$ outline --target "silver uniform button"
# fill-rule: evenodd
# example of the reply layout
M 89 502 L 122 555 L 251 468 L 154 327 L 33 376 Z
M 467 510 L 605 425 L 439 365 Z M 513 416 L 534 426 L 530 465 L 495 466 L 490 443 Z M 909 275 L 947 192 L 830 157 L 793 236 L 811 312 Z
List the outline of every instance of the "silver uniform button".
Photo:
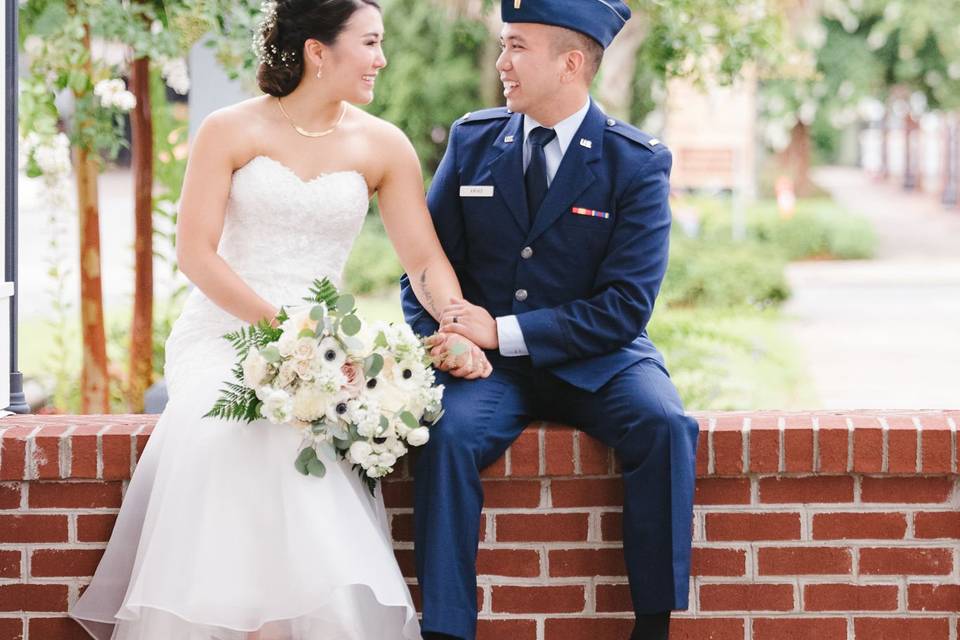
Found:
M 522 249 L 521 254 L 520 254 L 523 259 L 528 259 L 532 257 L 534 252 L 532 248 L 528 246 Z
M 524 289 L 520 289 L 515 292 L 515 297 L 517 301 L 522 302 L 526 300 L 528 296 L 528 291 Z
M 608 118 L 606 122 L 607 125 L 609 126 L 613 126 L 617 123 L 616 122 L 614 119 L 610 118 Z

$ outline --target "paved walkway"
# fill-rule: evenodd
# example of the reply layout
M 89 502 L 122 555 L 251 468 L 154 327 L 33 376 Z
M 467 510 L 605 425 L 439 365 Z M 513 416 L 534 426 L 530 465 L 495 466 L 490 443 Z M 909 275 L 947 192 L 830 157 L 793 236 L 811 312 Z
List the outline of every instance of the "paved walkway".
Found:
M 821 408 L 928 409 L 960 407 L 960 209 L 945 210 L 934 197 L 905 192 L 895 183 L 879 183 L 857 169 L 829 167 L 816 171 L 815 180 L 844 206 L 870 219 L 878 236 L 876 260 L 793 263 L 787 272 L 794 294 L 785 309 L 795 337 L 804 352 Z

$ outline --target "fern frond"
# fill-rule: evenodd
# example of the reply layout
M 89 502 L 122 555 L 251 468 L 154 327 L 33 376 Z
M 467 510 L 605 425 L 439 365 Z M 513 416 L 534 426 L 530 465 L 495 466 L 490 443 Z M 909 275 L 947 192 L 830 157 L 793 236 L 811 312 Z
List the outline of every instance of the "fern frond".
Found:
M 219 398 L 211 409 L 203 417 L 208 417 L 247 422 L 251 422 L 259 417 L 260 401 L 253 390 L 247 388 L 242 385 L 228 382 L 221 390 Z
M 321 280 L 314 280 L 309 291 L 310 295 L 304 298 L 305 301 L 317 304 L 326 303 L 328 308 L 332 308 L 339 297 L 339 293 L 335 285 L 326 277 Z

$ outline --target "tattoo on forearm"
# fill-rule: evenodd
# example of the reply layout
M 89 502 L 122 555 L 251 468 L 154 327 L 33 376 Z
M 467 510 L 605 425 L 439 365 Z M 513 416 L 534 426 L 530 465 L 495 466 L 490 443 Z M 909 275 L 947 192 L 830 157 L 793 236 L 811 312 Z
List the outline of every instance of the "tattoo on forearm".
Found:
M 427 284 L 427 273 L 428 269 L 424 269 L 420 277 L 420 284 L 426 305 L 436 317 L 439 313 L 434 302 L 432 293 L 431 293 Z

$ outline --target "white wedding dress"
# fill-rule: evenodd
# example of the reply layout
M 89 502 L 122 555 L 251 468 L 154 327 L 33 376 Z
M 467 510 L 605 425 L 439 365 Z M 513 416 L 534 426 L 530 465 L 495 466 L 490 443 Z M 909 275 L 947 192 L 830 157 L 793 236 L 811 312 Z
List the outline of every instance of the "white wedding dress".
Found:
M 69 613 L 97 640 L 326 640 L 413 640 L 421 637 L 409 591 L 395 560 L 380 492 L 375 500 L 347 462 L 328 462 L 326 477 L 302 476 L 293 465 L 302 436 L 294 428 L 260 421 L 246 424 L 201 417 L 211 408 L 235 360 L 233 349 L 221 336 L 243 324 L 194 289 L 167 342 L 165 371 L 170 399 L 151 436 L 129 484 L 109 545 L 91 583 Z M 259 155 L 234 173 L 219 253 L 258 294 L 277 305 L 300 303 L 314 278 L 327 277 L 337 284 L 368 207 L 368 187 L 362 175 L 354 171 L 335 172 L 304 181 L 285 165 Z

